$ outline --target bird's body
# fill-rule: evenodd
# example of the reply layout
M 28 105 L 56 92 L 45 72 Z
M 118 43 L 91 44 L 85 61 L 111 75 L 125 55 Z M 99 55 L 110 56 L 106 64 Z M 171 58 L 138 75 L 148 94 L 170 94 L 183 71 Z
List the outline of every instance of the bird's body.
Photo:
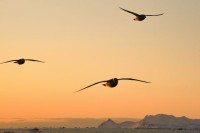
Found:
M 148 16 L 159 16 L 164 14 L 162 13 L 163 14 L 152 15 L 138 14 L 134 12 L 124 9 L 120 7 L 119 6 L 120 9 L 131 14 L 135 15 L 135 18 L 132 20 L 137 21 L 142 21 Z
M 109 80 L 104 84 L 103 85 L 105 86 L 110 87 L 113 88 L 111 87 L 116 87 L 118 84 L 118 79 L 116 78 L 114 78 Z
M 112 88 L 117 86 L 118 85 L 118 81 L 121 80 L 133 80 L 142 82 L 147 83 L 151 83 L 146 81 L 130 78 L 124 78 L 116 79 L 118 78 L 113 78 L 113 79 L 102 81 L 97 82 L 86 87 L 75 92 L 77 92 L 81 91 L 92 86 L 100 83 L 105 83 L 102 85 L 109 87 L 111 87 Z
M 25 63 L 25 59 L 21 58 L 23 59 L 20 59 L 13 62 L 16 63 L 20 65 L 21 65 Z
M 147 16 L 142 14 L 138 16 L 134 16 L 136 17 L 132 20 L 137 21 L 143 21 L 146 17 Z
M 28 59 L 20 58 L 22 59 L 15 60 L 11 60 L 4 62 L 0 63 L 0 64 L 12 62 L 19 64 L 17 65 L 22 65 L 23 64 L 27 61 L 34 61 L 38 62 L 45 63 L 45 62 L 33 59 Z

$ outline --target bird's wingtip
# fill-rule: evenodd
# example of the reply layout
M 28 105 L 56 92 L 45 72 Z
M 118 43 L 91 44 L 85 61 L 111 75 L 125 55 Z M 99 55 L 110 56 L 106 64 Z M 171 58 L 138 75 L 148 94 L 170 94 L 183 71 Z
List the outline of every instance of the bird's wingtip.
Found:
M 82 89 L 80 90 L 78 90 L 72 93 L 76 93 L 82 91 Z
M 73 93 L 76 93 L 80 91 L 79 89 L 78 91 L 74 91 Z

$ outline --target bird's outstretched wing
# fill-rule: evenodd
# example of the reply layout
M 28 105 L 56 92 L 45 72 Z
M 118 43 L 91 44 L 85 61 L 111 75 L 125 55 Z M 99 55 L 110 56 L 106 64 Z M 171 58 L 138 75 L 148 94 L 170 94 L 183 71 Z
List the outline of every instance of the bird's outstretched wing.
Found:
M 9 61 L 8 61 L 0 63 L 1 64 L 10 62 L 17 61 L 19 60 L 11 60 Z
M 152 15 L 144 15 L 147 16 L 159 16 L 164 14 L 163 12 L 162 14 Z
M 28 61 L 33 61 L 45 63 L 45 62 L 33 59 L 24 59 Z
M 129 11 L 120 7 L 119 6 L 120 9 L 127 12 L 132 14 L 136 16 L 140 15 L 131 11 Z
M 100 81 L 92 84 L 77 91 L 75 92 L 78 92 L 90 87 L 100 83 L 107 82 L 107 80 L 105 81 Z
M 121 78 L 117 80 L 133 80 L 142 82 L 147 83 L 152 83 L 150 82 L 149 82 L 137 79 L 129 78 Z

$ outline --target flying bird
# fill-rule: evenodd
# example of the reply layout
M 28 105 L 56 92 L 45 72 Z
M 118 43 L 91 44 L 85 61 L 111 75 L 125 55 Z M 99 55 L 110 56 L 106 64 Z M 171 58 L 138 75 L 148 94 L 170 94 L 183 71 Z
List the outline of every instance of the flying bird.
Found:
M 135 15 L 135 18 L 132 20 L 137 21 L 143 21 L 146 17 L 147 16 L 159 16 L 164 14 L 165 13 L 155 15 L 151 15 L 139 14 L 133 12 L 122 8 L 120 7 L 119 6 L 120 9 L 131 14 Z
M 78 92 L 90 87 L 100 83 L 105 83 L 101 85 L 105 86 L 110 87 L 112 88 L 117 86 L 118 85 L 118 81 L 121 80 L 132 80 L 146 83 L 151 83 L 146 81 L 130 78 L 124 78 L 116 79 L 118 78 L 113 78 L 113 79 L 101 81 L 94 83 L 88 86 L 77 91 L 75 92 Z
M 0 63 L 0 64 L 7 63 L 11 62 L 16 63 L 19 65 L 21 65 L 25 63 L 25 61 L 33 61 L 38 62 L 45 63 L 45 62 L 33 59 L 22 59 L 24 58 L 16 60 L 11 60 L 4 62 Z

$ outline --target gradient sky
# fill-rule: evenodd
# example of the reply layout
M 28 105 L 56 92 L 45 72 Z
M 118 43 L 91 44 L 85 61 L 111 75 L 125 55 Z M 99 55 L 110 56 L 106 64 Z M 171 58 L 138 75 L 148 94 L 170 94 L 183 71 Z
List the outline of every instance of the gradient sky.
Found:
M 27 62 L 21 66 L 11 63 L 0 65 L 0 118 L 43 118 L 66 117 L 93 117 L 97 118 L 120 117 L 142 118 L 146 115 L 151 115 L 163 113 L 178 116 L 186 116 L 192 118 L 200 118 L 200 47 L 200 0 L 87 0 L 0 0 L 0 62 L 13 59 L 26 58 L 31 58 L 45 61 L 46 63 Z M 140 82 L 128 81 L 120 81 L 119 85 L 115 88 L 110 88 L 104 87 L 100 84 L 87 89 L 78 93 L 72 93 L 92 83 L 99 81 L 113 78 L 115 77 L 119 78 L 126 77 L 130 77 L 153 82 L 150 84 L 145 84 Z M 132 11 L 149 14 L 166 13 L 162 16 L 156 17 L 149 17 L 141 22 L 133 22 L 133 16 L 119 9 L 119 6 Z

